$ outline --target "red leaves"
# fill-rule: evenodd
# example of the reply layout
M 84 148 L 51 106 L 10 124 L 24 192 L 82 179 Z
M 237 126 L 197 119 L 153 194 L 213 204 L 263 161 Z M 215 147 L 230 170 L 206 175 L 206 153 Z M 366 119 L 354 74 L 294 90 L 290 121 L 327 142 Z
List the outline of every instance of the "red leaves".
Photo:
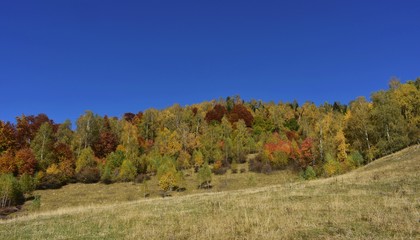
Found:
M 16 152 L 15 159 L 15 163 L 17 167 L 18 172 L 19 176 L 25 173 L 31 175 L 35 173 L 37 162 L 35 158 L 35 156 L 30 148 L 24 148 Z
M 233 124 L 234 123 L 238 121 L 240 120 L 238 119 L 243 119 L 247 127 L 252 127 L 252 125 L 254 118 L 250 111 L 242 104 L 236 104 L 233 108 L 228 117 L 230 122 Z
M 270 142 L 265 144 L 264 147 L 268 154 L 272 155 L 277 152 L 281 152 L 286 154 L 289 158 L 297 162 L 300 167 L 304 168 L 308 166 L 312 160 L 313 156 L 312 149 L 313 143 L 313 139 L 307 138 L 299 145 L 296 140 L 297 138 L 297 133 L 290 133 L 286 134 L 289 139 L 287 140 L 282 140 L 277 133 L 274 133 L 272 137 L 274 139 Z M 294 136 L 292 137 L 289 138 L 289 136 Z
M 310 138 L 307 138 L 301 143 L 300 150 L 301 155 L 300 156 L 299 163 L 302 168 L 306 168 L 311 162 L 313 159 L 312 146 L 313 148 L 313 140 Z
M 15 149 L 16 145 L 16 131 L 14 127 L 10 122 L 4 123 L 1 120 L 0 122 L 0 153 L 4 151 L 8 151 L 12 149 Z
M 216 104 L 212 110 L 208 111 L 205 117 L 206 121 L 209 123 L 213 122 L 217 122 L 220 123 L 223 117 L 226 115 L 229 120 L 230 123 L 232 124 L 239 121 L 241 119 L 243 119 L 247 127 L 252 127 L 252 125 L 254 118 L 251 112 L 242 104 L 236 104 L 230 112 L 228 112 L 226 108 L 220 104 Z
M 213 109 L 209 111 L 206 113 L 205 120 L 209 123 L 213 122 L 217 122 L 220 123 L 224 115 L 227 114 L 227 111 L 225 107 L 219 104 L 216 104 Z

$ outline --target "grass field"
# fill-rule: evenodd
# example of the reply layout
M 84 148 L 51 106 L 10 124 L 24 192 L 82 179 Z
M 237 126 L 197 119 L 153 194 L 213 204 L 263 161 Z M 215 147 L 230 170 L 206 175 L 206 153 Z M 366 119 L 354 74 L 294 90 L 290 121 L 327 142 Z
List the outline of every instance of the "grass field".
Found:
M 22 211 L 12 219 L 0 221 L 0 239 L 420 239 L 420 146 L 414 146 L 381 159 L 347 174 L 332 178 L 309 181 L 300 181 L 290 172 L 280 172 L 267 176 L 248 173 L 217 176 L 214 180 L 214 187 L 211 191 L 198 190 L 190 186 L 186 192 L 174 194 L 171 198 L 158 198 L 153 181 L 148 183 L 153 196 L 147 199 L 143 198 L 144 185 L 122 184 L 105 185 L 99 184 L 86 185 L 74 184 L 61 189 L 36 192 L 41 195 L 41 208 L 36 211 L 32 210 Z M 30 210 L 30 202 L 24 207 Z

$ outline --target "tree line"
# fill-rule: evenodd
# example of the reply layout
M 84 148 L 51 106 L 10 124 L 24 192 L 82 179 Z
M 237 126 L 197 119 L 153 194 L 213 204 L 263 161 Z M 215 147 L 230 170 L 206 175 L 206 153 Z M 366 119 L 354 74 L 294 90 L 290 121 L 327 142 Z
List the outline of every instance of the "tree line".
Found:
M 307 179 L 323 176 L 330 176 L 348 171 L 382 156 L 420 142 L 420 77 L 415 80 L 402 83 L 396 79 L 390 80 L 389 89 L 374 92 L 369 100 L 363 97 L 356 98 L 347 105 L 336 102 L 332 104 L 326 103 L 318 106 L 309 101 L 300 106 L 296 101 L 289 103 L 279 103 L 251 100 L 246 102 L 237 96 L 182 107 L 177 104 L 162 110 L 148 109 L 143 112 L 123 114 L 122 118 L 103 116 L 87 111 L 76 120 L 74 131 L 70 121 L 56 123 L 45 114 L 16 117 L 16 123 L 0 121 L 0 173 L 17 178 L 33 178 L 36 188 L 56 188 L 68 183 L 77 182 L 91 183 L 100 181 L 106 183 L 121 181 L 143 181 L 151 175 L 157 175 L 161 189 L 166 191 L 182 187 L 185 170 L 194 169 L 198 174 L 198 186 L 208 186 L 212 174 L 223 174 L 230 169 L 234 173 L 246 170 L 238 168 L 247 162 L 251 171 L 264 173 L 287 168 L 293 169 Z M 255 157 L 249 158 L 250 153 Z

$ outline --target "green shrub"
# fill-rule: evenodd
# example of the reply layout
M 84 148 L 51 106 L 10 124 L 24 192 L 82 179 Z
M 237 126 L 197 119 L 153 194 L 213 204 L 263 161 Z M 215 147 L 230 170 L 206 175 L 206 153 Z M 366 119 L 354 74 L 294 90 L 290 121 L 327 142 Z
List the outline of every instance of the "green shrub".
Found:
M 199 188 L 208 188 L 212 179 L 211 172 L 210 166 L 209 168 L 207 161 L 198 171 L 197 177 L 199 184 Z
M 79 157 L 77 158 L 76 163 L 76 170 L 75 168 L 76 173 L 77 173 L 81 172 L 84 168 L 87 168 L 95 166 L 94 154 L 93 150 L 89 147 L 82 150 Z
M 103 168 L 101 174 L 101 182 L 107 184 L 109 184 L 113 182 L 112 179 L 111 168 L 107 163 Z
M 1 174 L 0 177 L 0 207 L 6 207 L 21 204 L 24 202 L 24 196 L 19 183 L 15 177 L 11 174 Z
M 352 153 L 351 151 L 350 158 L 355 166 L 358 167 L 364 164 L 365 162 L 365 160 L 362 155 L 359 151 L 353 151 Z
M 283 169 L 288 165 L 289 159 L 288 154 L 284 152 L 280 151 L 277 151 L 273 153 L 273 158 L 271 164 L 274 170 L 275 169 Z
M 39 210 L 41 205 L 41 197 L 40 195 L 36 195 L 32 201 L 31 208 L 34 210 Z
M 35 190 L 36 186 L 36 184 L 35 179 L 28 174 L 24 173 L 19 179 L 19 183 L 21 188 L 22 193 L 25 194 L 30 194 Z
M 106 165 L 108 165 L 109 166 L 111 171 L 117 168 L 119 168 L 122 164 L 122 163 L 125 158 L 124 152 L 120 150 L 116 150 L 116 151 L 109 154 L 106 159 Z
M 236 161 L 237 160 L 233 160 L 231 166 L 230 167 L 233 174 L 238 173 L 238 165 Z
M 303 172 L 302 176 L 305 180 L 309 180 L 316 179 L 316 173 L 314 169 L 313 170 L 312 166 L 308 166 L 304 172 Z
M 133 163 L 129 160 L 128 159 L 124 160 L 121 166 L 118 178 L 120 181 L 124 181 L 126 182 L 130 181 L 134 181 L 135 178 L 137 174 L 137 170 Z
M 326 159 L 327 159 L 323 166 L 324 174 L 329 177 L 329 176 L 333 176 L 341 173 L 342 172 L 342 168 L 341 164 L 330 155 L 327 155 Z

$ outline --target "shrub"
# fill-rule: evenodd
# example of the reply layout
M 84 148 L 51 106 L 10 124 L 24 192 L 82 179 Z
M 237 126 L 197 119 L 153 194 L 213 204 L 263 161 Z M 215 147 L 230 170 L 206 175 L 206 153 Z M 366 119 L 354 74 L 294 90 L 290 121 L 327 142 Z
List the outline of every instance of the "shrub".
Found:
M 126 159 L 127 160 L 124 160 L 122 164 L 119 172 L 118 179 L 121 181 L 126 181 L 124 182 L 132 181 L 134 180 L 137 174 L 137 170 L 136 168 L 130 160 Z
M 266 163 L 267 164 L 263 164 L 261 171 L 262 173 L 266 174 L 270 174 L 272 172 L 272 168 L 270 164 Z
M 228 168 L 226 167 L 220 167 L 222 168 L 213 169 L 212 172 L 217 175 L 223 175 L 227 172 Z
M 233 160 L 231 165 L 231 169 L 232 173 L 236 174 L 237 172 L 238 174 L 238 165 L 236 161 L 237 160 Z
M 198 171 L 197 177 L 198 179 L 199 184 L 199 188 L 208 188 L 212 179 L 211 172 L 210 168 L 206 162 Z
M 219 160 L 217 161 L 213 164 L 213 167 L 212 172 L 217 175 L 222 175 L 226 173 L 228 169 L 227 167 L 224 167 L 222 161 Z
M 304 172 L 303 171 L 303 175 L 302 177 L 307 180 L 317 179 L 316 178 L 316 173 L 312 167 L 313 166 L 308 166 Z
M 116 150 L 116 151 L 109 154 L 106 159 L 106 163 L 110 168 L 112 170 L 121 166 L 123 161 L 125 158 L 124 151 L 118 150 Z
M 288 164 L 288 162 L 289 158 L 287 153 L 281 151 L 277 151 L 273 153 L 273 158 L 271 162 L 271 166 L 272 165 L 274 169 L 284 169 Z
M 61 176 L 53 174 L 45 174 L 45 173 L 41 171 L 37 173 L 36 178 L 36 188 L 39 189 L 56 189 L 61 188 L 64 184 L 64 183 Z
M 82 171 L 82 169 L 87 168 L 93 167 L 95 165 L 94 154 L 93 150 L 89 147 L 82 150 L 79 157 L 77 158 L 76 165 L 76 173 L 78 173 Z
M 359 151 L 353 151 L 352 153 L 351 151 L 350 158 L 356 167 L 358 167 L 364 164 L 365 163 L 365 159 L 363 157 L 360 153 Z
M 21 190 L 19 183 L 16 179 L 12 174 L 1 174 L 0 177 L 0 207 L 6 207 L 14 205 L 22 204 L 24 201 L 24 196 Z
M 36 195 L 32 201 L 31 209 L 32 208 L 34 210 L 39 210 L 41 205 L 41 197 L 40 195 Z
M 102 183 L 109 184 L 113 182 L 112 180 L 111 169 L 109 165 L 110 164 L 106 164 L 103 169 L 101 175 L 101 179 L 100 179 Z
M 77 182 L 78 181 L 84 183 L 95 183 L 99 181 L 100 179 L 100 173 L 98 168 L 94 167 L 84 167 L 86 168 L 82 168 L 76 175 Z
M 22 193 L 25 194 L 30 194 L 34 191 L 36 187 L 36 183 L 33 177 L 32 177 L 28 174 L 24 173 L 19 179 L 19 183 L 21 188 Z
M 150 180 L 150 176 L 146 174 L 139 174 L 135 179 L 135 183 L 143 183 L 148 180 Z
M 339 162 L 330 156 L 328 154 L 326 158 L 328 160 L 324 163 L 323 168 L 325 175 L 329 177 L 330 176 L 336 175 L 341 173 L 342 169 L 341 170 L 341 166 Z
M 159 179 L 159 187 L 165 192 L 171 191 L 177 185 L 176 182 L 176 177 L 174 173 L 175 172 L 169 171 L 162 175 Z
M 257 156 L 255 159 L 250 160 L 249 165 L 249 170 L 253 172 L 258 172 L 259 174 L 262 170 L 263 165 L 261 161 L 260 162 Z

